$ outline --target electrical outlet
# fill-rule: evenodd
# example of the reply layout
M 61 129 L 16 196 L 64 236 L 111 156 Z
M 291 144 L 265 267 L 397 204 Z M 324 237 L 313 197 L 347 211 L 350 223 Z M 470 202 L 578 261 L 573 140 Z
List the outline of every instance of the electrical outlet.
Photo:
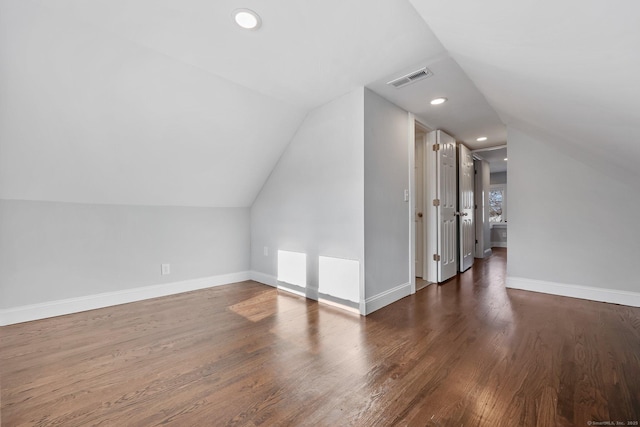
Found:
M 408 202 L 409 200 L 409 191 L 410 190 L 406 189 L 404 191 L 404 202 Z
M 169 275 L 170 273 L 170 264 L 166 263 L 168 264 L 161 264 L 161 275 Z
M 263 251 L 264 256 L 268 256 L 269 254 L 269 248 L 266 246 L 264 246 Z

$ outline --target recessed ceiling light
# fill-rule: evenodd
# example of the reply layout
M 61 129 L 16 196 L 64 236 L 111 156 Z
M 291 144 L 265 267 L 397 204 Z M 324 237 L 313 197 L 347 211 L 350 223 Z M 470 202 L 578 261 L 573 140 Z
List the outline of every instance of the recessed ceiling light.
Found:
M 504 161 L 507 161 L 508 159 L 509 158 L 504 158 Z
M 249 9 L 237 9 L 233 11 L 233 16 L 236 23 L 241 27 L 245 29 L 256 30 L 261 26 L 261 19 L 257 13 Z
M 486 141 L 488 138 L 484 136 L 482 137 L 477 138 L 477 141 L 480 142 Z
M 436 98 L 430 101 L 431 105 L 438 105 L 442 104 L 447 101 L 447 98 L 441 97 L 440 98 Z

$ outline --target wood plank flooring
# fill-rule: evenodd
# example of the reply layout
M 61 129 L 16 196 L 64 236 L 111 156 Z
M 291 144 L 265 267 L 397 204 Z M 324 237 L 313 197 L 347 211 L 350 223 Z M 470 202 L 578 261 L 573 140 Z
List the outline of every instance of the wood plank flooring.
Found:
M 497 250 L 492 257 L 476 263 L 473 269 L 440 286 L 430 286 L 365 318 L 281 292 L 253 281 L 0 328 L 1 426 L 154 426 L 260 425 L 363 426 L 586 426 L 589 421 L 634 424 L 640 420 L 640 309 L 504 289 L 506 250 Z

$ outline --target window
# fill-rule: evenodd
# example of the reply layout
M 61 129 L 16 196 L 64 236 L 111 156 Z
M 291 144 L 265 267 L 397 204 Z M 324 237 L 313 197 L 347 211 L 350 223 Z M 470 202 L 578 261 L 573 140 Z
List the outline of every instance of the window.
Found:
M 489 193 L 489 223 L 507 223 L 506 189 L 505 185 L 491 185 Z

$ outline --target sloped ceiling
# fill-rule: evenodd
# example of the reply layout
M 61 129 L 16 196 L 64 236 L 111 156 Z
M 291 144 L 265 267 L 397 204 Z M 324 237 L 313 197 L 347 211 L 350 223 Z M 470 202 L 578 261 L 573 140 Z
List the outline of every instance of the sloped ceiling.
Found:
M 322 2 L 235 0 L 0 0 L 0 198 L 98 203 L 203 206 L 249 206 L 308 111 L 360 86 L 367 86 L 420 117 L 429 126 L 444 129 L 474 148 L 505 143 L 504 123 L 522 129 L 623 180 L 639 179 L 640 85 L 635 74 L 640 67 L 640 3 L 634 0 L 582 1 L 435 0 L 327 1 Z M 243 31 L 234 25 L 230 13 L 237 7 L 253 8 L 261 14 L 264 26 L 257 32 Z M 435 76 L 397 91 L 385 82 L 426 64 L 435 71 Z M 434 94 L 451 98 L 438 110 L 426 103 Z M 490 136 L 484 145 L 473 142 L 478 135 Z
M 507 139 L 505 126 L 483 95 L 474 85 L 454 59 L 447 55 L 442 55 L 434 58 L 426 58 L 406 69 L 376 81 L 368 85 L 369 88 L 408 111 L 414 113 L 419 121 L 430 128 L 443 130 L 473 150 L 505 144 Z M 409 85 L 399 88 L 386 84 L 394 77 L 401 76 L 426 66 L 433 72 L 432 76 Z M 431 105 L 429 101 L 438 97 L 446 97 L 449 101 L 440 105 Z M 485 141 L 476 141 L 481 136 L 487 137 Z
M 410 0 L 452 56 L 476 85 L 506 124 L 517 127 L 554 144 L 611 175 L 635 183 L 640 176 L 640 85 L 637 74 L 640 67 L 640 2 L 633 0 L 592 1 L 568 0 L 561 1 L 541 0 L 512 1 L 508 0 L 489 0 L 480 2 L 472 0 L 441 1 L 435 0 Z
M 1 0 L 0 19 L 0 198 L 96 203 L 199 206 L 249 206 L 309 109 L 415 62 L 419 58 L 442 55 L 443 47 L 408 1 L 342 1 L 302 2 L 295 0 L 261 1 L 159 0 Z M 230 12 L 239 7 L 253 8 L 261 14 L 264 26 L 257 32 L 245 31 L 234 25 Z

